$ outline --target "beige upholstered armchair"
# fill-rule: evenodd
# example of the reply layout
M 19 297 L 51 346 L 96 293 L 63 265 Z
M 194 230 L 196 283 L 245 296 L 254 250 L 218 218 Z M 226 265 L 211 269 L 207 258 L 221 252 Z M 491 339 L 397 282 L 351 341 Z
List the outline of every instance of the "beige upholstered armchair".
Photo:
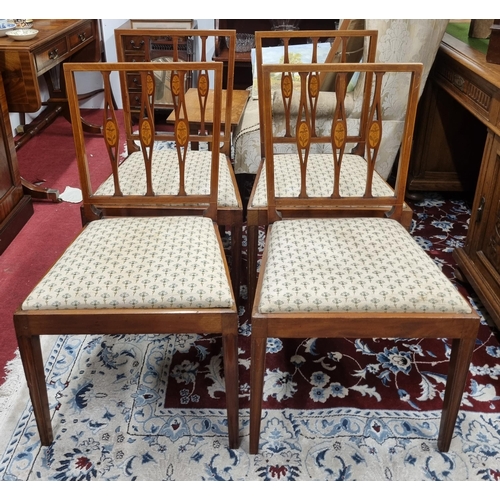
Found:
M 357 29 L 361 28 L 378 31 L 376 62 L 421 62 L 424 66 L 421 93 L 449 20 L 417 19 L 367 19 L 350 24 Z M 386 143 L 381 146 L 381 154 L 377 157 L 376 170 L 385 180 L 389 176 L 400 145 L 406 103 L 398 90 L 402 83 L 395 78 L 385 86 L 383 97 L 384 128 L 393 132 L 385 138 Z M 243 117 L 235 132 L 233 139 L 236 173 L 256 174 L 261 160 L 261 149 L 258 102 L 255 98 L 257 92 L 253 92 L 249 98 Z M 363 87 L 361 79 L 356 81 L 356 75 L 351 83 L 351 95 L 348 122 L 348 127 L 356 127 L 359 117 L 360 95 Z M 324 95 L 323 102 L 326 115 L 333 116 L 332 110 L 335 106 L 335 96 Z M 279 126 L 279 99 L 273 109 L 277 118 L 274 126 Z M 324 126 L 327 127 L 332 123 L 325 119 Z M 353 20 L 344 20 L 344 24 Z

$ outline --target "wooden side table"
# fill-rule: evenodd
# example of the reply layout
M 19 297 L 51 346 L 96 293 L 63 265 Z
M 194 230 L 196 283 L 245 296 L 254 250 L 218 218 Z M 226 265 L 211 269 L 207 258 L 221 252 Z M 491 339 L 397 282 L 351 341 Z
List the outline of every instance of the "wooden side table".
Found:
M 63 61 L 99 61 L 101 56 L 100 41 L 97 20 L 87 19 L 44 19 L 34 21 L 34 26 L 39 32 L 35 38 L 27 41 L 15 41 L 6 36 L 0 39 L 0 68 L 3 78 L 9 112 L 28 113 L 38 111 L 42 106 L 46 106 L 42 113 L 29 125 L 25 125 L 23 133 L 16 141 L 16 149 L 20 148 L 33 136 L 51 123 L 61 113 L 69 120 L 69 113 L 64 82 L 59 66 Z M 57 190 L 41 188 L 30 183 L 23 179 L 23 185 L 34 198 L 46 198 L 57 202 L 59 194 Z M 49 92 L 49 99 L 43 103 L 38 78 L 42 76 L 45 78 Z M 85 130 L 95 133 L 101 133 L 101 127 L 85 123 Z M 88 97 L 102 90 L 100 89 L 81 97 Z
M 198 98 L 197 88 L 189 88 L 186 93 L 186 109 L 190 124 L 190 134 L 197 134 L 200 126 L 201 120 Z M 240 120 L 248 99 L 249 91 L 245 90 L 233 90 L 231 112 L 231 131 L 234 131 Z M 205 117 L 205 124 L 209 130 L 213 122 L 213 91 L 210 89 L 207 100 L 207 107 Z M 222 90 L 221 128 L 225 123 L 226 95 L 226 90 Z M 174 123 L 176 118 L 173 110 L 167 118 L 167 123 Z

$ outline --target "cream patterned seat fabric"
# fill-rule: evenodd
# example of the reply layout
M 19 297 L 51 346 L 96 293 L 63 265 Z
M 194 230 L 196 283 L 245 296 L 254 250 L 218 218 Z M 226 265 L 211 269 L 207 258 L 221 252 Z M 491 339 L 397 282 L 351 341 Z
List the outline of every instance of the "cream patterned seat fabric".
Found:
M 126 308 L 136 309 L 209 308 L 229 308 L 234 304 L 230 286 L 227 280 L 213 221 L 209 218 L 181 216 L 177 217 L 113 218 L 91 222 L 26 299 L 22 305 L 23 310 L 101 309 Z
M 308 161 L 307 176 L 308 196 L 327 197 L 333 192 L 333 154 L 311 154 Z M 300 165 L 298 155 L 294 154 L 276 154 L 274 160 L 276 197 L 298 197 L 300 190 Z M 343 155 L 340 185 L 340 195 L 346 197 L 363 196 L 366 184 L 367 161 L 359 155 L 349 154 Z M 264 169 L 256 187 L 253 207 L 267 207 L 267 181 Z M 376 172 L 373 179 L 373 196 L 394 196 L 394 191 Z
M 172 195 L 177 194 L 179 185 L 177 150 L 159 150 L 152 153 L 152 165 L 153 189 L 157 195 Z M 186 158 L 186 189 L 188 194 L 208 194 L 210 183 L 211 151 L 188 151 Z M 139 194 L 143 195 L 146 191 L 146 179 L 142 152 L 135 152 L 125 159 L 119 167 L 120 187 L 124 195 Z M 231 179 L 228 162 L 225 155 L 219 154 L 219 172 L 218 207 L 239 207 L 234 186 Z M 111 176 L 95 191 L 94 195 L 112 195 L 114 191 L 113 177 Z M 143 176 L 139 179 L 137 172 L 144 172 Z
M 460 313 L 472 313 L 472 308 L 432 260 L 398 222 L 391 219 L 366 218 L 347 218 L 343 219 L 310 219 L 277 221 L 273 225 L 268 248 L 268 255 L 260 301 L 258 308 L 259 313 L 288 312 L 327 312 Z

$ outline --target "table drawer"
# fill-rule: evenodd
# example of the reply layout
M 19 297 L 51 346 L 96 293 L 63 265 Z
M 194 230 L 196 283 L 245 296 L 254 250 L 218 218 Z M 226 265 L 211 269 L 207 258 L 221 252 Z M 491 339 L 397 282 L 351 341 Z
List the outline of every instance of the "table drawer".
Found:
M 127 75 L 127 88 L 131 90 L 138 90 L 140 91 L 142 87 L 141 84 L 141 79 L 140 74 L 136 73 L 130 73 L 128 74 Z
M 76 30 L 72 32 L 69 36 L 69 40 L 70 50 L 72 51 L 79 46 L 95 36 L 94 29 L 94 25 L 91 19 L 89 21 L 83 24 Z
M 149 62 L 149 60 L 144 53 L 132 53 L 128 52 L 124 54 L 125 62 Z
M 61 60 L 65 58 L 69 52 L 69 50 L 66 37 L 62 37 L 54 42 L 53 44 L 45 47 L 34 55 L 37 71 L 37 73 L 41 73 L 58 64 Z
M 142 93 L 140 92 L 129 92 L 129 97 L 130 107 L 133 108 L 140 108 L 141 104 L 141 97 Z
M 145 52 L 147 45 L 147 39 L 142 36 L 139 35 L 135 36 L 122 36 L 122 47 L 124 51 L 138 51 Z

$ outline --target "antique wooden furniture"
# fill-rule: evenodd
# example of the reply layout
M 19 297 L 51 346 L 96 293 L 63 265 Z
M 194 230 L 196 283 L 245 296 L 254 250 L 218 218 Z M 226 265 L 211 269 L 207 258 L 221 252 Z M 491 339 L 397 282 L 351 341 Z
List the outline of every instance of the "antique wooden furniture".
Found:
M 83 198 L 87 206 L 94 201 L 105 207 L 136 207 L 177 204 L 181 215 L 110 217 L 90 222 L 14 314 L 15 329 L 42 445 L 48 445 L 53 441 L 40 341 L 40 335 L 93 334 L 102 335 L 152 333 L 163 334 L 186 333 L 221 334 L 223 339 L 224 363 L 228 420 L 229 447 L 238 447 L 238 373 L 237 350 L 238 315 L 221 239 L 216 225 L 219 147 L 213 147 L 211 155 L 211 181 L 205 193 L 192 193 L 193 178 L 187 146 L 192 137 L 187 134 L 187 117 L 184 112 L 184 84 L 188 71 L 209 71 L 214 73 L 214 107 L 221 107 L 222 63 L 67 63 L 64 68 L 67 82 L 76 150 L 82 183 Z M 102 72 L 105 90 L 104 136 L 109 154 L 115 188 L 110 195 L 94 195 L 92 189 L 76 87 L 75 76 L 82 71 Z M 110 72 L 125 71 L 137 70 L 141 77 L 143 91 L 138 138 L 141 146 L 134 167 L 143 171 L 145 191 L 131 193 L 118 165 L 118 157 L 123 144 L 111 95 Z M 154 90 L 154 71 L 172 71 L 172 87 L 178 113 L 174 133 L 174 155 L 168 168 L 156 168 L 153 151 L 154 119 L 151 103 Z M 216 118 L 213 124 L 213 134 L 196 139 L 218 144 L 221 122 Z M 162 191 L 162 182 L 169 173 L 177 180 L 177 186 Z M 198 83 L 201 99 L 206 92 L 206 80 L 201 76 Z
M 499 67 L 486 62 L 485 55 L 447 33 L 443 38 L 419 105 L 408 185 L 410 191 L 434 190 L 439 191 L 461 191 L 473 195 L 485 149 L 485 143 L 488 130 L 494 130 L 498 127 L 499 87 L 500 72 Z
M 100 42 L 97 20 L 89 19 L 35 19 L 34 26 L 39 32 L 35 38 L 27 41 L 15 41 L 6 36 L 0 39 L 0 67 L 3 77 L 9 112 L 28 113 L 35 112 L 45 105 L 45 109 L 29 124 L 23 126 L 23 134 L 16 139 L 16 149 L 22 147 L 30 138 L 52 122 L 60 113 L 69 117 L 64 81 L 60 76 L 61 70 L 60 63 L 67 61 L 98 61 L 101 55 Z M 53 189 L 36 186 L 23 179 L 24 188 L 35 198 L 46 198 L 57 202 L 59 193 Z M 44 77 L 49 93 L 49 98 L 45 101 L 42 95 L 38 77 Z M 100 134 L 101 129 L 85 121 L 85 129 Z
M 420 62 L 424 64 L 424 71 L 422 79 L 422 89 L 435 57 L 448 22 L 446 19 L 343 19 L 340 25 L 340 29 L 363 29 L 378 31 L 377 52 L 375 58 L 375 62 Z M 256 174 L 260 165 L 259 122 L 257 100 L 249 100 L 240 124 L 235 131 L 234 146 L 234 166 L 236 174 Z M 379 153 L 376 164 L 376 170 L 384 179 L 388 179 L 393 169 L 400 144 L 402 131 L 402 117 L 405 111 L 400 103 L 405 101 L 395 98 L 386 101 L 385 105 L 388 110 L 386 117 L 386 131 L 393 130 L 383 138 L 386 143 Z M 349 119 L 356 119 L 356 105 L 353 114 Z M 352 94 L 356 97 L 356 87 Z M 254 68 L 254 83 L 256 78 Z M 397 87 L 393 90 L 397 94 Z
M 224 116 L 220 142 L 221 146 L 219 179 L 220 183 L 218 191 L 219 197 L 217 221 L 221 229 L 229 226 L 231 233 L 231 269 L 235 294 L 239 292 L 241 261 L 241 244 L 243 220 L 243 205 L 230 159 L 231 149 L 231 125 L 232 102 L 232 71 L 234 67 L 234 58 L 229 58 L 230 72 L 224 94 Z M 158 29 L 150 31 L 163 40 L 168 40 L 172 50 L 172 60 L 180 62 L 179 48 L 188 40 L 199 49 L 198 59 L 205 62 L 209 57 L 209 45 L 218 35 L 230 39 L 231 51 L 234 55 L 235 30 L 194 30 L 184 29 L 176 30 Z M 212 118 L 210 91 L 207 87 L 207 94 L 188 103 L 184 101 L 189 118 L 189 130 L 200 136 L 211 131 Z M 137 150 L 136 139 L 133 135 L 133 120 L 129 117 L 136 111 L 130 103 L 129 73 L 120 73 L 120 79 L 127 134 L 127 149 L 130 154 Z M 200 189 L 205 181 L 207 190 L 209 181 L 207 165 L 210 160 L 210 153 L 206 151 L 195 151 L 198 146 L 197 141 L 191 141 L 191 157 L 199 163 L 200 173 L 198 180 Z M 168 162 L 172 151 L 168 151 L 166 143 L 172 139 L 171 134 L 158 132 L 155 138 L 162 150 L 155 153 L 156 162 Z M 154 74 L 157 83 L 170 85 L 170 75 L 165 71 L 160 71 Z M 112 213 L 113 207 L 102 207 L 97 200 L 92 200 L 91 205 L 108 214 Z M 94 208 L 90 208 L 84 213 L 87 220 L 93 217 Z M 170 211 L 172 207 L 163 207 L 158 203 L 153 207 L 157 211 L 166 210 Z M 195 73 L 189 77 L 199 85 L 198 79 L 202 77 L 201 73 Z M 108 180 L 105 185 L 98 188 L 98 192 L 112 188 Z M 139 35 L 146 32 L 142 30 L 136 30 Z M 204 75 L 203 80 L 210 86 Z
M 251 305 L 255 290 L 257 275 L 258 226 L 268 226 L 268 214 L 266 184 L 266 161 L 265 154 L 266 138 L 262 126 L 260 130 L 261 150 L 261 162 L 247 207 L 248 249 L 248 295 Z M 377 32 L 364 30 L 338 30 L 336 31 L 315 31 L 305 32 L 305 36 L 312 38 L 315 49 L 311 49 L 311 57 L 315 58 L 319 41 L 334 38 L 329 54 L 338 54 L 339 62 L 346 62 L 347 45 L 353 40 L 366 38 L 368 61 L 374 61 L 377 42 Z M 288 138 L 292 137 L 298 118 L 298 91 L 294 91 L 291 97 L 286 96 L 279 89 L 279 79 L 273 87 L 274 91 L 271 99 L 273 114 L 273 133 L 275 137 L 283 135 Z M 319 94 L 315 105 L 310 111 L 313 122 L 317 127 L 322 126 L 324 137 L 321 145 L 315 145 L 312 150 L 317 153 L 324 152 L 325 148 L 333 138 L 333 130 L 331 123 L 336 102 L 334 92 L 326 91 Z M 282 167 L 275 166 L 276 177 L 274 180 L 277 194 L 299 190 L 301 178 L 296 171 L 293 176 L 289 171 L 285 158 L 294 149 L 288 140 L 280 145 L 280 151 L 283 155 Z M 256 62 L 259 69 L 259 81 L 262 77 L 263 49 L 267 40 L 273 40 L 277 37 L 283 40 L 284 61 L 288 63 L 291 57 L 289 52 L 292 41 L 303 36 L 302 32 L 267 32 L 256 32 Z M 259 85 L 259 113 L 261 124 L 267 112 L 262 95 L 263 90 Z M 409 226 L 412 214 L 407 204 L 404 208 L 404 223 Z M 312 163 L 310 169 L 320 172 L 325 168 L 321 163 Z M 387 184 L 376 176 L 378 189 L 390 189 Z M 339 216 L 347 214 L 348 206 L 338 210 Z M 374 209 L 366 207 L 365 214 L 372 214 Z M 348 107 L 352 109 L 352 98 L 346 101 Z M 356 207 L 355 212 L 360 213 L 360 208 Z M 326 75 L 320 75 L 320 81 Z M 324 100 L 330 104 L 323 105 Z M 277 114 L 280 122 L 278 126 Z M 386 206 L 382 213 L 386 211 Z
M 0 255 L 6 249 L 9 244 L 31 216 L 33 212 L 31 197 L 24 194 L 20 175 L 18 169 L 17 157 L 13 139 L 6 98 L 3 85 L 2 76 L 0 73 Z
M 231 102 L 231 114 L 229 131 L 232 132 L 239 122 L 247 101 L 249 93 L 247 90 L 233 90 Z M 191 133 L 196 134 L 200 129 L 200 125 L 202 118 L 199 107 L 196 89 L 192 88 L 187 90 L 186 95 L 186 105 L 190 118 Z M 213 119 L 213 92 L 209 90 L 206 112 L 203 118 L 206 126 L 209 127 Z M 221 123 L 225 128 L 226 108 L 227 102 L 225 89 L 223 91 L 222 97 L 223 101 Z M 175 119 L 175 110 L 167 117 L 167 123 L 172 123 Z M 230 150 L 225 149 L 226 154 L 230 157 Z
M 243 19 L 216 19 L 216 27 L 219 29 L 233 29 L 238 33 L 244 33 L 253 34 L 258 31 L 268 31 L 272 29 L 284 29 L 283 25 L 287 24 L 300 31 L 315 30 L 335 30 L 339 21 L 335 19 L 313 19 L 291 20 L 253 19 Z M 237 52 L 235 59 L 234 84 L 234 89 L 246 89 L 252 85 L 252 68 L 250 52 Z M 224 62 L 224 80 L 225 82 L 227 71 L 228 53 L 227 46 L 223 37 L 219 37 L 217 42 L 214 60 Z M 307 43 L 307 35 L 302 35 L 302 43 Z
M 450 35 L 445 34 L 430 77 L 433 94 L 430 100 L 431 109 L 426 109 L 428 119 L 425 127 L 417 137 L 417 146 L 424 148 L 420 156 L 425 160 L 431 157 L 436 142 L 425 140 L 435 134 L 441 149 L 440 158 L 450 166 L 448 181 L 454 188 L 475 189 L 470 223 L 464 247 L 455 250 L 454 257 L 459 267 L 458 271 L 470 282 L 495 323 L 500 327 L 500 261 L 499 257 L 500 223 L 500 66 L 486 61 L 485 55 Z M 433 174 L 432 164 L 423 163 L 422 167 L 426 172 L 424 178 L 443 190 L 445 177 L 436 178 Z M 468 164 L 460 162 L 465 149 L 470 149 Z M 478 175 L 477 184 L 467 179 Z M 421 178 L 410 181 L 410 188 Z M 461 134 L 454 134 L 458 126 Z M 457 163 L 464 168 L 455 169 Z M 461 117 L 461 122 L 457 124 L 457 117 Z
M 479 316 L 401 224 L 410 150 L 422 69 L 422 64 L 344 63 L 346 64 L 263 65 L 264 115 L 269 226 L 252 315 L 251 356 L 250 454 L 258 453 L 267 338 L 341 337 L 354 338 L 452 338 L 452 349 L 438 440 L 439 451 L 445 452 L 449 449 L 479 325 Z M 408 104 L 395 192 L 379 198 L 375 196 L 374 159 L 380 147 L 385 125 L 381 115 L 385 81 L 389 77 L 407 77 Z M 345 108 L 345 80 L 348 72 L 359 72 L 373 83 L 373 98 L 366 92 L 364 103 L 369 119 L 357 138 L 366 153 L 368 174 L 354 181 L 351 175 L 343 176 L 348 158 L 346 146 L 350 140 Z M 337 73 L 337 104 L 333 122 L 332 153 L 329 157 L 330 176 L 322 178 L 309 175 L 308 168 L 318 155 L 311 154 L 312 144 L 331 139 L 317 137 L 311 111 L 317 98 L 318 72 L 333 71 Z M 285 138 L 274 136 L 271 111 L 271 74 L 282 74 L 283 88 L 288 88 L 289 72 L 299 73 L 301 81 L 299 111 L 296 132 Z M 295 163 L 287 159 L 292 168 L 300 170 L 300 192 L 278 195 L 275 190 L 274 171 L 283 155 L 275 154 L 274 147 L 281 143 L 295 141 L 297 149 Z M 337 217 L 338 206 L 351 208 L 356 205 L 363 211 L 366 206 L 391 206 L 386 215 L 379 217 Z M 314 184 L 323 185 L 322 193 L 314 188 Z
M 470 282 L 495 323 L 500 327 L 500 262 L 498 258 L 500 191 L 499 193 L 500 139 L 500 66 L 487 62 L 485 54 L 446 32 L 443 38 L 420 105 L 408 186 L 410 190 L 436 190 L 467 191 L 473 198 L 471 219 L 464 247 L 455 250 L 454 257 L 458 265 L 457 273 Z
M 193 39 L 187 35 L 181 39 L 175 49 L 170 38 L 163 30 L 176 29 L 183 29 L 192 30 L 197 28 L 196 20 L 129 20 L 115 30 L 115 41 L 117 53 L 117 60 L 122 62 L 171 61 L 175 59 L 181 61 L 191 61 L 195 60 L 196 47 Z M 140 97 L 141 93 L 140 80 L 136 72 L 132 71 L 126 75 L 126 82 L 132 118 L 137 122 L 140 108 Z M 168 88 L 168 78 L 160 80 L 164 85 L 159 84 L 156 89 L 155 106 L 156 111 L 172 110 L 172 97 Z M 192 86 L 192 75 L 188 75 L 186 82 L 187 89 Z

